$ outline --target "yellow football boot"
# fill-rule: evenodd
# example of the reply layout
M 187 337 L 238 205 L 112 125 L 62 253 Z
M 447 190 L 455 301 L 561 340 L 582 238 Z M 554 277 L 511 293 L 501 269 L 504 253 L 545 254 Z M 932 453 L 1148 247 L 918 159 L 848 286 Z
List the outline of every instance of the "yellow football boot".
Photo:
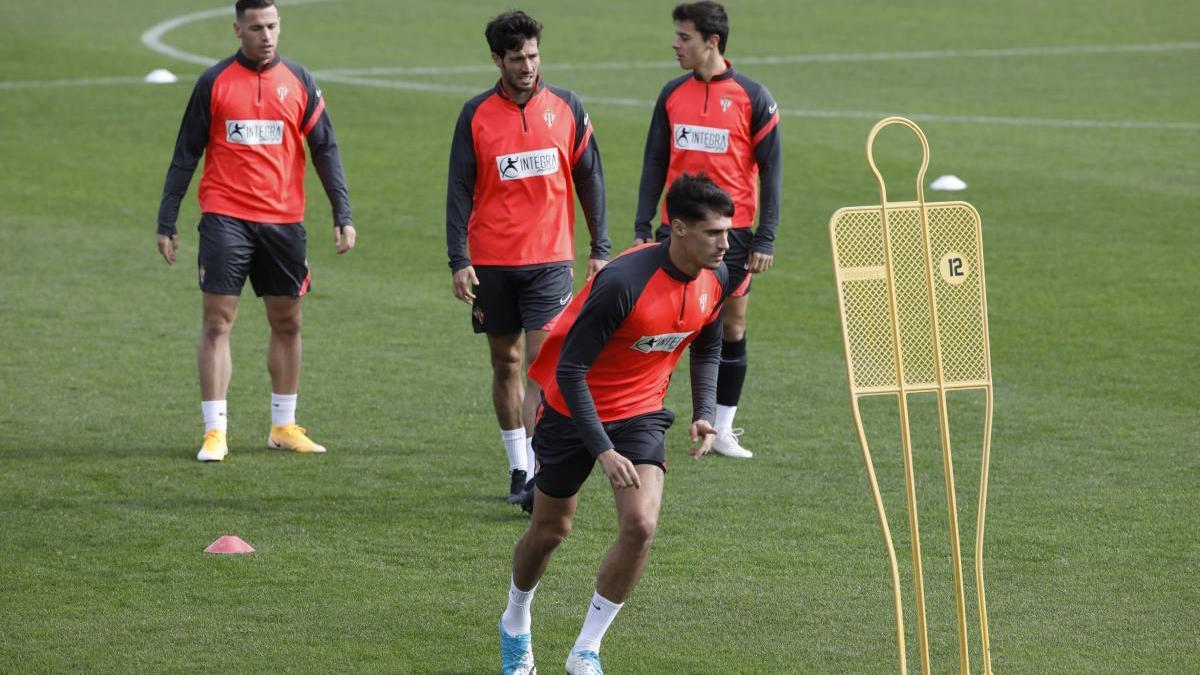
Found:
M 268 447 L 276 449 L 286 449 L 299 453 L 325 453 L 326 449 L 322 446 L 317 444 L 306 436 L 306 429 L 292 423 L 281 426 L 272 425 L 268 439 Z
M 218 429 L 214 429 L 205 433 L 203 444 L 197 455 L 197 459 L 202 462 L 218 461 L 222 461 L 228 453 L 228 449 L 226 441 L 226 433 Z

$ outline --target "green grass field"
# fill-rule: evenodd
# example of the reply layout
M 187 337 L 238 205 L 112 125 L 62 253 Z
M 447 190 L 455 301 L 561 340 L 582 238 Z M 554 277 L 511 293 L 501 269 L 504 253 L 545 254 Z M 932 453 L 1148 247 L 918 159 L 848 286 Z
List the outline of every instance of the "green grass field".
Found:
M 194 359 L 201 307 L 194 269 L 197 175 L 181 216 L 181 263 L 168 269 L 153 248 L 154 223 L 162 182 L 190 86 L 203 67 L 151 51 L 138 38 L 161 21 L 221 5 L 210 1 L 101 0 L 57 6 L 0 3 L 0 595 L 0 672 L 496 672 L 496 620 L 504 604 L 512 545 L 527 519 L 502 501 L 506 468 L 491 408 L 485 343 L 470 333 L 467 309 L 452 298 L 444 250 L 445 171 L 450 135 L 462 100 L 492 84 L 489 65 L 482 24 L 508 4 L 334 0 L 283 8 L 282 52 L 318 71 L 342 147 L 360 239 L 350 257 L 334 256 L 327 201 L 310 170 L 308 227 L 316 290 L 307 298 L 300 420 L 331 452 L 312 458 L 267 451 L 266 327 L 260 304 L 248 290 L 234 338 L 230 458 L 215 467 L 193 459 L 202 434 Z M 1199 673 L 1200 297 L 1195 290 L 1200 204 L 1200 12 L 1194 2 L 784 2 L 731 2 L 730 60 L 771 89 L 784 112 L 786 188 L 775 268 L 756 282 L 749 335 L 751 371 L 738 419 L 753 461 L 690 460 L 682 424 L 669 437 L 670 468 L 660 530 L 645 577 L 603 642 L 611 673 L 885 673 L 897 671 L 890 581 L 849 409 L 827 225 L 837 207 L 879 201 L 862 153 L 867 130 L 883 114 L 908 114 L 921 123 L 933 147 L 929 178 L 956 173 L 970 189 L 930 200 L 966 198 L 983 215 L 996 407 L 985 558 L 993 659 L 996 673 Z M 606 167 L 611 234 L 618 248 L 629 242 L 650 102 L 672 76 L 670 2 L 536 3 L 524 5 L 544 22 L 543 71 L 548 81 L 578 90 L 590 111 Z M 609 489 L 594 477 L 585 487 L 575 531 L 556 555 L 534 603 L 534 645 L 543 673 L 560 672 L 615 526 Z M 933 401 L 916 397 L 912 407 L 935 673 L 957 669 L 944 496 Z M 865 410 L 899 552 L 908 551 L 895 405 L 878 399 Z M 973 543 L 982 405 L 973 394 L 951 398 L 964 540 Z M 235 50 L 230 15 L 185 22 L 161 38 L 172 48 L 217 59 Z M 893 200 L 911 198 L 917 147 L 908 132 L 888 130 L 878 148 Z M 200 551 L 220 534 L 238 534 L 259 550 L 248 557 L 205 556 Z M 179 85 L 150 86 L 135 81 L 158 66 L 182 74 Z M 688 415 L 685 369 L 668 402 Z M 978 627 L 971 622 L 972 668 L 979 670 Z M 911 575 L 904 575 L 909 626 L 913 625 Z M 917 670 L 916 639 L 909 631 L 909 667 Z

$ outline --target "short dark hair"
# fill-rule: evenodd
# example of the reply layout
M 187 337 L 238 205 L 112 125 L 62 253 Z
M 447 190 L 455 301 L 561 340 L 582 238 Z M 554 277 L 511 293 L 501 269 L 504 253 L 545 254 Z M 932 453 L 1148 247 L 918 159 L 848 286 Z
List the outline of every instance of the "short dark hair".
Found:
M 672 15 L 675 22 L 690 20 L 700 33 L 703 39 L 707 41 L 713 34 L 719 36 L 718 49 L 721 54 L 725 53 L 728 40 L 729 28 L 728 18 L 725 9 L 721 4 L 708 0 L 690 3 L 681 3 L 674 8 Z
M 535 40 L 540 44 L 542 24 L 523 11 L 514 9 L 501 14 L 490 20 L 485 29 L 485 36 L 492 53 L 502 57 L 510 50 L 519 50 L 527 40 Z
M 245 11 L 253 9 L 263 9 L 277 5 L 275 0 L 236 0 L 235 7 L 236 17 L 240 20 L 243 16 Z
M 701 172 L 696 174 L 685 173 L 681 175 L 671 184 L 666 197 L 666 207 L 668 218 L 672 220 L 677 218 L 689 224 L 705 219 L 711 213 L 721 216 L 733 217 L 735 208 L 732 198 L 705 174 Z

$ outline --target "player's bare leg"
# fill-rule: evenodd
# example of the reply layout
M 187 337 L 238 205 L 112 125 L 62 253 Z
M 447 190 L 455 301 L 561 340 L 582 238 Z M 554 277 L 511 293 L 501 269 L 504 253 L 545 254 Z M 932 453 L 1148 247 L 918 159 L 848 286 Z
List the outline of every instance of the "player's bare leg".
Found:
M 614 488 L 618 519 L 618 536 L 598 570 L 596 589 L 589 603 L 581 631 L 568 656 L 565 666 L 568 673 L 593 673 L 602 671 L 599 654 L 601 642 L 605 633 L 642 575 L 656 530 L 660 510 L 664 476 L 663 471 L 658 466 L 642 464 L 634 467 L 640 479 L 640 488 Z
M 509 464 L 510 486 L 506 500 L 510 503 L 517 503 L 527 480 L 532 474 L 532 467 L 528 466 L 527 439 L 532 430 L 527 430 L 523 418 L 523 403 L 525 399 L 525 379 L 522 359 L 526 340 L 521 332 L 511 334 L 487 335 L 493 375 L 493 404 Z
M 721 362 L 718 373 L 716 423 L 717 437 L 712 448 L 713 452 L 729 457 L 750 458 L 752 453 L 740 445 L 739 438 L 741 430 L 733 428 L 733 420 L 739 401 L 747 369 L 746 348 L 746 321 L 749 295 L 728 297 L 722 309 L 722 325 L 723 329 Z
M 598 570 L 596 589 L 605 598 L 614 603 L 622 603 L 632 591 L 643 571 L 656 530 L 661 505 L 664 477 L 662 469 L 655 465 L 641 464 L 635 466 L 641 482 L 640 488 L 613 488 L 618 519 L 618 536 Z
M 301 453 L 324 453 L 326 448 L 310 440 L 305 429 L 296 424 L 295 414 L 302 361 L 302 349 L 301 328 L 302 322 L 301 301 L 300 297 L 280 296 L 263 296 L 270 330 L 267 359 L 272 385 L 271 405 L 272 422 L 268 440 L 269 447 Z
M 201 407 L 205 422 L 205 434 L 203 444 L 196 458 L 203 462 L 222 461 L 228 452 L 226 441 L 226 398 L 232 371 L 232 365 L 229 338 L 236 316 L 239 296 L 210 293 L 203 293 L 202 331 L 197 350 L 197 361 L 201 392 Z
M 531 378 L 526 378 L 526 385 L 522 405 L 522 417 L 526 434 L 526 475 L 527 481 L 522 491 L 514 500 L 526 511 L 531 513 L 534 497 L 533 478 L 537 470 L 532 441 L 537 413 L 541 397 L 541 386 Z M 546 330 L 530 330 L 526 332 L 525 355 L 525 369 L 532 364 L 548 334 Z
M 270 327 L 270 336 L 268 350 L 268 368 L 274 393 L 290 395 L 297 393 L 300 376 L 302 357 L 301 325 L 302 321 L 301 299 L 284 296 L 264 296 L 267 317 Z
M 197 357 L 202 401 L 226 400 L 232 369 L 229 338 L 237 313 L 239 296 L 210 293 L 203 293 L 203 304 L 202 334 L 199 343 Z

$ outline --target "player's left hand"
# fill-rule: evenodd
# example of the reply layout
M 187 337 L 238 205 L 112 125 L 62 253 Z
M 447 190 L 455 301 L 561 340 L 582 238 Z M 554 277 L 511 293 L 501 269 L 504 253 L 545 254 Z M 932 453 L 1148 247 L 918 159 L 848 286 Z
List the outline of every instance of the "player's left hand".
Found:
M 773 262 L 773 255 L 757 252 L 751 252 L 749 264 L 749 271 L 756 274 L 764 272 L 772 266 Z
M 346 224 L 341 226 L 335 226 L 334 230 L 335 238 L 335 243 L 338 255 L 344 254 L 355 246 L 356 238 L 356 230 L 352 224 Z
M 690 428 L 691 439 L 693 444 L 700 443 L 691 449 L 689 453 L 693 458 L 698 458 L 708 453 L 711 449 L 716 437 L 716 430 L 707 420 L 698 420 L 693 422 Z
M 589 280 L 605 266 L 610 261 L 597 259 L 589 259 L 587 265 L 587 275 L 586 280 Z

